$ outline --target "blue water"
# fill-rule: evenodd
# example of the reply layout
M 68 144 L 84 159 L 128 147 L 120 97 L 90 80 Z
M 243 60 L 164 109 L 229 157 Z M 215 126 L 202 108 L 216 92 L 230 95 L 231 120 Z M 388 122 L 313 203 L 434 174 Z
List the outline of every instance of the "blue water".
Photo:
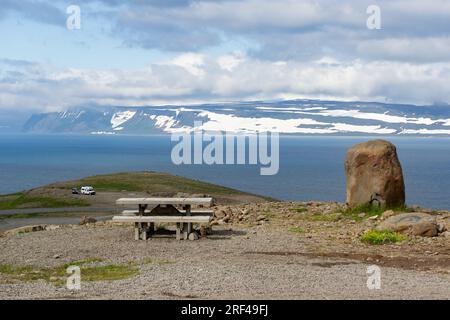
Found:
M 223 185 L 258 194 L 286 200 L 324 200 L 345 201 L 345 185 L 344 160 L 346 151 L 351 145 L 370 139 L 370 137 L 282 137 L 280 144 L 280 172 L 274 176 L 260 176 L 258 165 L 172 165 L 170 154 L 173 144 L 168 136 L 126 136 L 0 135 L 0 193 L 5 194 L 31 188 L 52 182 L 78 178 L 86 176 L 112 172 L 148 170 L 167 172 Z M 397 145 L 398 152 L 404 173 L 408 203 L 439 209 L 450 209 L 450 138 L 427 138 L 393 137 L 388 139 Z

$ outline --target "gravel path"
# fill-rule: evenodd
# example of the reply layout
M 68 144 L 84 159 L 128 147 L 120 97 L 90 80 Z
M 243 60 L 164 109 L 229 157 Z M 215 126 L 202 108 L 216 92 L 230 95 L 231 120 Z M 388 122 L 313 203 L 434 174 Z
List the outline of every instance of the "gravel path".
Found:
M 0 264 L 29 265 L 48 267 L 56 266 L 76 260 L 90 258 L 100 258 L 113 264 L 137 263 L 140 267 L 140 274 L 132 278 L 118 281 L 83 282 L 81 291 L 72 292 L 63 287 L 56 287 L 43 281 L 16 283 L 5 283 L 0 276 L 0 299 L 20 298 L 71 299 L 83 298 L 102 299 L 175 299 L 182 298 L 223 299 L 389 299 L 448 299 L 450 295 L 450 275 L 445 273 L 425 272 L 386 267 L 381 267 L 381 290 L 369 290 L 366 285 L 367 277 L 367 265 L 359 261 L 335 258 L 322 258 L 309 255 L 305 243 L 296 235 L 264 225 L 250 228 L 234 228 L 216 227 L 214 234 L 198 241 L 177 241 L 168 237 L 159 237 L 146 241 L 134 242 L 132 226 L 111 226 L 108 222 L 90 226 L 77 226 L 0 238 Z M 147 263 L 149 259 L 167 263 Z M 283 255 L 283 252 L 295 252 L 299 254 Z

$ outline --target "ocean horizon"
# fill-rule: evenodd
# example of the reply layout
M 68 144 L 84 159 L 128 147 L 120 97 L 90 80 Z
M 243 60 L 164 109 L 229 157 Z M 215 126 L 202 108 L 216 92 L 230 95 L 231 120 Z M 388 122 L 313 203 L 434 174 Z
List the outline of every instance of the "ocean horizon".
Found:
M 379 138 L 388 140 L 395 144 L 403 169 L 405 179 L 407 204 L 436 209 L 450 210 L 450 199 L 446 191 L 450 189 L 450 138 L 440 137 L 356 136 L 280 136 L 280 165 L 278 174 L 271 176 L 260 176 L 260 165 L 174 165 L 171 160 L 171 149 L 177 142 L 170 142 L 170 135 L 160 135 L 138 136 L 133 135 L 113 136 L 81 135 L 53 135 L 5 134 L 0 136 L 0 178 L 3 182 L 0 186 L 0 194 L 8 194 L 33 188 L 50 183 L 101 174 L 131 171 L 150 171 L 165 172 L 217 184 L 255 194 L 291 201 L 332 201 L 345 202 L 346 187 L 344 165 L 345 155 L 348 148 L 357 143 Z

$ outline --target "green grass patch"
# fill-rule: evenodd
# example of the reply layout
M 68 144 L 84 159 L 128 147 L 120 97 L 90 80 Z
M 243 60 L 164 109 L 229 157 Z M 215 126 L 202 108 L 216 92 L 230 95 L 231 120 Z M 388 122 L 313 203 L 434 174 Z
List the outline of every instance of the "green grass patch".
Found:
M 65 189 L 85 185 L 90 185 L 99 191 L 133 191 L 138 192 L 161 193 L 167 192 L 170 193 L 178 192 L 195 193 L 211 193 L 227 195 L 234 194 L 244 194 L 244 192 L 229 188 L 196 180 L 186 178 L 163 173 L 151 172 L 129 172 L 125 173 L 121 173 L 93 176 L 78 180 L 55 184 L 51 186 Z
M 298 233 L 303 233 L 306 231 L 303 228 L 299 227 L 292 227 L 288 229 L 289 232 Z
M 17 194 L 5 195 L 0 197 L 0 210 L 6 210 L 31 207 L 38 208 L 50 208 L 73 207 L 84 207 L 89 205 L 86 201 L 79 199 L 60 199 L 48 196 L 31 196 L 26 193 L 15 193 Z
M 395 243 L 406 240 L 407 238 L 406 236 L 398 233 L 386 230 L 383 231 L 371 230 L 362 235 L 361 237 L 361 241 L 376 245 Z
M 388 210 L 392 210 L 395 212 L 410 212 L 413 210 L 405 206 L 396 207 L 392 208 L 381 208 L 373 206 L 370 203 L 366 204 L 340 211 L 344 217 L 358 221 L 360 221 L 366 218 L 373 216 L 381 216 L 384 211 Z M 366 214 L 362 217 L 358 216 L 362 213 Z
M 110 281 L 126 279 L 139 274 L 139 269 L 135 264 L 121 265 L 95 265 L 102 262 L 102 259 L 92 258 L 75 261 L 52 268 L 43 268 L 27 266 L 0 265 L 0 274 L 6 276 L 6 279 L 12 281 L 22 281 L 27 282 L 32 281 L 43 280 L 58 285 L 64 285 L 66 280 L 69 275 L 65 272 L 69 266 L 79 266 L 81 273 L 81 281 Z
M 174 263 L 174 261 L 162 259 L 163 260 L 159 259 L 148 258 L 144 259 L 143 264 L 154 264 L 161 265 Z
M 81 215 L 86 215 L 85 213 L 67 212 L 61 212 L 59 213 L 55 212 L 52 212 L 48 213 L 41 213 L 13 214 L 3 215 L 5 214 L 0 215 L 0 221 L 2 220 L 17 219 L 22 219 L 43 218 L 80 218 L 83 216 Z M 89 214 L 95 218 L 96 214 Z M 105 214 L 99 213 L 99 214 L 96 215 L 104 215 Z

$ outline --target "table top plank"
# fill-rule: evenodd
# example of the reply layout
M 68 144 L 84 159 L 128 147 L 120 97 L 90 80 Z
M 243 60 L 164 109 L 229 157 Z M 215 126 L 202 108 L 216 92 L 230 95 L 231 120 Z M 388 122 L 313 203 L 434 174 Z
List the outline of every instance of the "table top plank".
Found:
M 121 198 L 115 201 L 117 205 L 208 205 L 212 205 L 212 198 Z

